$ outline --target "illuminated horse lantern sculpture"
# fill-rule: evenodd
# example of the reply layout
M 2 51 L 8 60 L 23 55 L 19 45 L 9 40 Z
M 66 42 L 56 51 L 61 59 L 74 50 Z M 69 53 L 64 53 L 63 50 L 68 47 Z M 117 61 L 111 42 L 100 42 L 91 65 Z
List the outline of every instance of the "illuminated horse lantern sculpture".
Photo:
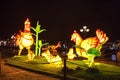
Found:
M 85 57 L 88 58 L 88 54 L 85 53 L 89 50 L 89 49 L 94 48 L 99 51 L 101 50 L 99 49 L 101 49 L 103 44 L 107 41 L 108 41 L 108 37 L 106 35 L 102 30 L 98 29 L 96 31 L 96 36 L 94 37 L 90 37 L 83 40 L 81 36 L 74 30 L 74 32 L 71 36 L 71 39 L 74 43 L 75 41 L 76 48 L 76 52 L 78 55 L 79 56 Z
M 27 19 L 24 24 L 24 32 L 21 32 L 20 30 L 20 34 L 18 34 L 16 38 L 17 40 L 16 39 L 16 44 L 19 45 L 19 51 L 18 56 L 20 56 L 21 52 L 23 49 L 24 48 L 26 48 L 28 51 L 28 55 L 32 54 L 31 53 L 30 48 L 32 44 L 33 46 L 34 40 L 30 31 L 30 26 L 31 28 L 30 23 L 30 22 L 28 18 Z

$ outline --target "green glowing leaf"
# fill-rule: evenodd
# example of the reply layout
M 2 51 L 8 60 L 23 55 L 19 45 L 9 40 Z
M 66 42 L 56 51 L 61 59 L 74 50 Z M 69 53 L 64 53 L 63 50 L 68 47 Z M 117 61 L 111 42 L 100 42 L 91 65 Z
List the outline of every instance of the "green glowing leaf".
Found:
M 32 28 L 34 27 L 31 28 L 35 31 L 36 34 L 32 34 L 35 35 L 36 39 L 35 48 L 35 56 L 38 56 L 38 48 L 41 46 L 43 46 L 42 41 L 40 41 L 38 40 L 39 34 L 40 33 L 44 31 L 46 31 L 46 29 L 40 29 L 41 25 L 39 25 L 39 21 L 37 21 L 37 23 L 36 28 Z
M 101 52 L 95 48 L 91 48 L 86 52 L 89 54 L 96 56 L 100 56 L 101 54 Z

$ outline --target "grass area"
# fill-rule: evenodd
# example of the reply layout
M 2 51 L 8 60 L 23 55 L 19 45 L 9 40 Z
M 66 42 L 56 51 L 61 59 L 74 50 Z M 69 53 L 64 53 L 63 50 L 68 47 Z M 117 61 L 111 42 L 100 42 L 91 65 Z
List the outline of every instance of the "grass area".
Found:
M 96 62 L 93 66 L 93 68 L 97 68 L 99 71 L 99 73 L 92 73 L 92 70 L 91 73 L 86 73 L 86 71 L 85 71 L 87 68 L 86 62 L 85 61 L 81 61 L 78 60 L 74 61 L 70 61 L 71 64 L 73 64 L 77 65 L 84 68 L 82 69 L 84 70 L 78 71 L 74 74 L 74 76 L 79 77 L 81 77 L 85 79 L 85 80 L 89 80 L 93 79 L 94 80 L 120 80 L 120 67 L 113 65 L 101 63 Z
M 97 69 L 100 71 L 98 72 L 93 72 L 92 70 L 89 72 L 86 71 L 88 68 L 86 63 L 88 62 L 81 60 L 69 60 L 71 61 L 67 61 L 67 68 L 68 66 L 69 70 L 67 70 L 67 77 L 76 79 L 78 80 L 82 78 L 82 79 L 89 80 L 120 80 L 120 67 L 113 65 L 101 63 L 96 62 L 93 66 L 93 68 Z M 49 63 L 47 61 L 44 57 L 37 57 L 35 58 L 31 61 L 30 62 L 27 58 L 27 56 L 23 56 L 17 57 L 19 56 L 15 56 L 9 59 L 7 59 L 6 63 L 12 65 L 27 69 L 34 71 L 48 73 L 48 74 L 52 74 L 57 76 L 61 76 L 62 78 L 63 74 L 62 70 L 63 68 L 63 62 Z

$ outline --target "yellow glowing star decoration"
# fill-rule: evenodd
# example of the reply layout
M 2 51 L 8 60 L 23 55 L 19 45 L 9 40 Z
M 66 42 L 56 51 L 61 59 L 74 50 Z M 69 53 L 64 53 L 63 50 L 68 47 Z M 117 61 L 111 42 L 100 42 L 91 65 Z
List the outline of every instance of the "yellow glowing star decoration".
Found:
M 71 36 L 71 40 L 75 42 L 76 48 L 76 53 L 80 56 L 88 58 L 92 55 L 90 54 L 88 54 L 87 51 L 92 49 L 93 47 L 95 51 L 95 49 L 99 51 L 101 50 L 99 49 L 101 49 L 103 44 L 107 41 L 108 41 L 108 38 L 104 32 L 99 29 L 97 29 L 96 32 L 96 36 L 94 37 L 85 38 L 87 39 L 83 40 L 79 34 L 75 31 L 74 32 Z M 91 60 L 90 58 L 90 62 L 94 63 L 92 62 L 94 62 L 93 59 L 95 56 L 94 57 L 93 56 Z
M 31 54 L 30 49 L 31 45 L 33 45 L 34 41 L 34 40 L 30 31 L 30 26 L 31 28 L 30 23 L 30 22 L 28 18 L 27 19 L 24 24 L 25 25 L 24 28 L 24 32 L 19 31 L 21 32 L 16 36 L 16 43 L 19 47 L 19 51 L 18 56 L 20 56 L 21 52 L 23 49 L 24 48 L 26 48 L 28 51 L 28 55 L 30 55 Z

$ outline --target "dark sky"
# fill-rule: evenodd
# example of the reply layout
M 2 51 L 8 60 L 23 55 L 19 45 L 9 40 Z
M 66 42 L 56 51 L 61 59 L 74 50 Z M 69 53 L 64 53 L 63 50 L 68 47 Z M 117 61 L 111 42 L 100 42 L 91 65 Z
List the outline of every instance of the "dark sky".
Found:
M 38 21 L 39 21 L 42 27 L 41 28 L 47 29 L 47 31 L 40 34 L 41 39 L 45 39 L 48 41 L 52 41 L 52 42 L 56 41 L 65 40 L 69 40 L 72 33 L 75 28 L 79 33 L 79 29 L 83 27 L 81 26 L 87 25 L 91 32 L 87 33 L 88 38 L 90 36 L 95 36 L 95 30 L 98 28 L 102 29 L 107 35 L 110 39 L 111 40 L 115 40 L 119 39 L 120 41 L 120 1 L 118 0 L 103 0 L 105 1 L 97 0 L 77 0 L 79 1 L 73 0 L 42 0 L 18 0 L 5 0 L 0 2 L 2 3 L 0 6 L 2 7 L 1 11 L 2 15 L 1 13 L 0 37 L 1 39 L 3 38 L 7 38 L 13 34 L 18 32 L 21 28 L 22 31 L 24 27 L 24 22 L 28 16 L 31 22 L 31 26 L 36 27 L 37 20 Z

